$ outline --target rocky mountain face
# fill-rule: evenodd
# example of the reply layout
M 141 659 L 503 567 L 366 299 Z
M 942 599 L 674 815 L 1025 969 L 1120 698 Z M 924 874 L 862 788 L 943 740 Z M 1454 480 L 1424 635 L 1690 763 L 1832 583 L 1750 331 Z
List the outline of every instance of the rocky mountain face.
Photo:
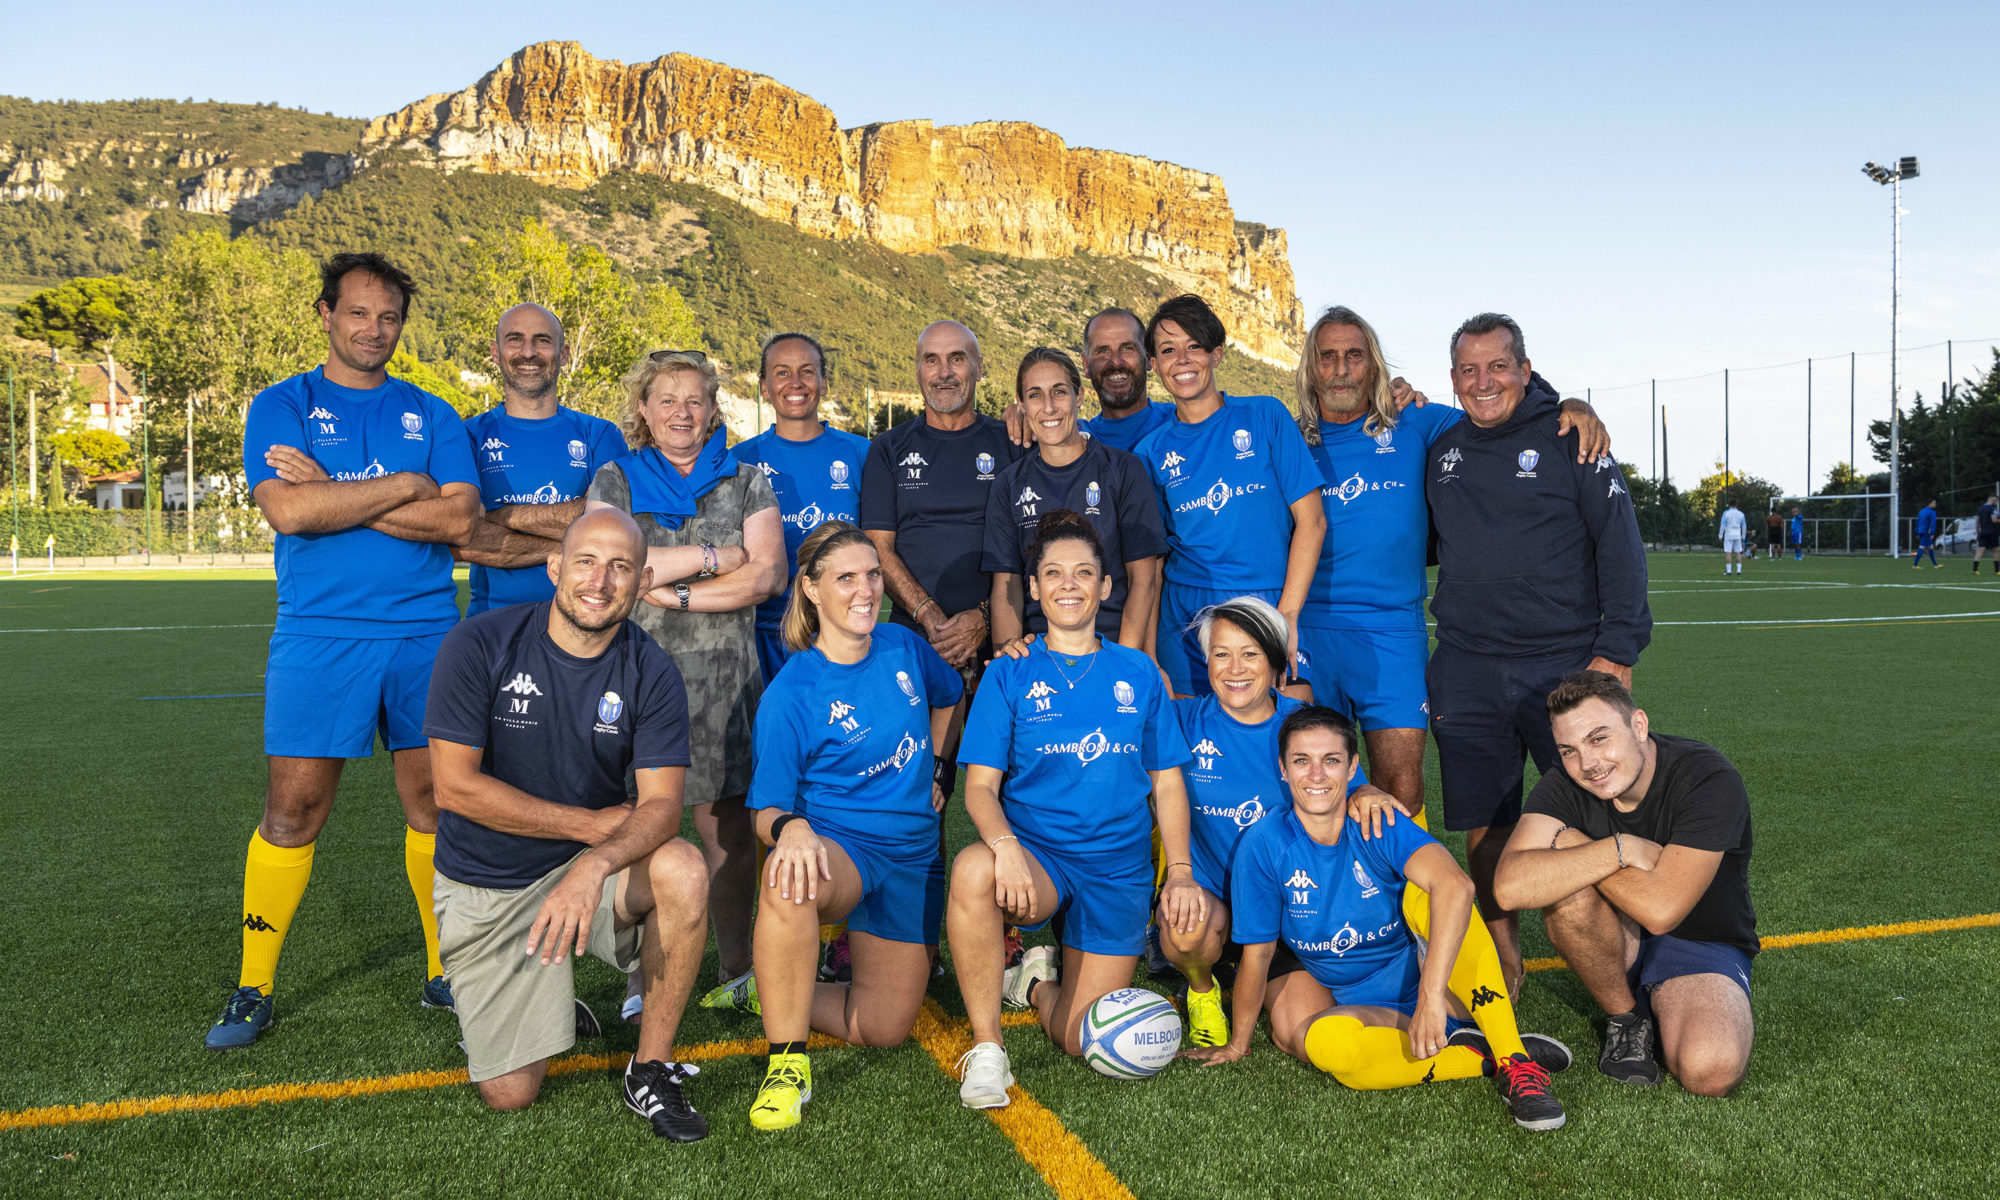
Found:
M 917 119 L 842 129 L 829 108 L 771 78 L 678 53 L 638 65 L 596 59 L 575 43 L 551 42 L 525 47 L 468 89 L 428 97 L 366 125 L 360 148 L 414 149 L 442 169 L 523 175 L 550 184 L 581 188 L 616 170 L 650 173 L 705 188 L 820 238 L 868 240 L 900 253 L 922 253 L 957 244 L 1034 260 L 1089 254 L 1129 259 L 1216 304 L 1240 349 L 1286 367 L 1295 362 L 1304 326 L 1282 231 L 1236 220 L 1220 176 L 1128 154 L 1068 146 L 1054 133 L 1026 123 L 990 122 L 948 127 Z M 9 185 L 34 187 L 41 181 L 26 177 Z

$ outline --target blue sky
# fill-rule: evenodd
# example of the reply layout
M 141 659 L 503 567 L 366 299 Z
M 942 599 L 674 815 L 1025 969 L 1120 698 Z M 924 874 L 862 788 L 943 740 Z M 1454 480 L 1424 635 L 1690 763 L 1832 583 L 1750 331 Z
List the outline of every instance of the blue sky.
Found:
M 1467 314 L 1497 307 L 1524 323 L 1531 359 L 1568 394 L 1591 389 L 1629 461 L 1650 463 L 1648 379 L 1659 378 L 1672 432 L 1674 477 L 1685 486 L 1723 454 L 1721 368 L 1730 366 L 1731 464 L 1795 489 L 1805 484 L 1806 357 L 1815 355 L 1813 477 L 1848 451 L 1848 350 L 1858 351 L 1855 386 L 1861 423 L 1888 410 L 1889 196 L 1858 171 L 1863 160 L 1920 155 L 1924 173 L 1904 191 L 1903 346 L 2000 336 L 2000 158 L 1990 124 L 2000 111 L 2000 6 L 1985 4 L 1384 5 L 1274 4 L 1109 6 L 535 5 L 497 2 L 381 10 L 224 4 L 43 6 L 12 14 L 0 92 L 43 98 L 184 97 L 268 101 L 365 117 L 468 84 L 524 43 L 574 39 L 600 57 L 638 61 L 681 50 L 770 75 L 830 105 L 845 126 L 899 118 L 1032 120 L 1079 144 L 1143 154 L 1222 174 L 1239 217 L 1286 228 L 1307 314 L 1336 301 L 1369 315 L 1406 376 L 1434 396 L 1448 395 L 1446 335 Z M 1934 395 L 1946 369 L 1944 347 L 1904 353 L 1903 396 Z M 1959 376 L 1991 362 L 1989 341 L 1954 347 Z

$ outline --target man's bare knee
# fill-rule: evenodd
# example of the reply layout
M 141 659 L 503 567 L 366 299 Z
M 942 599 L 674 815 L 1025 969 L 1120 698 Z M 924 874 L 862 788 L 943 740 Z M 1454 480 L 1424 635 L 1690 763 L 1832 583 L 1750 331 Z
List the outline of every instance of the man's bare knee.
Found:
M 1747 1072 L 1747 1063 L 1740 1060 L 1734 1048 L 1710 1043 L 1697 1043 L 1681 1050 L 1675 1058 L 1667 1063 L 1668 1070 L 1685 1090 L 1693 1094 L 1717 1098 L 1726 1097 L 1740 1085 Z
M 545 1060 L 491 1079 L 481 1081 L 476 1084 L 481 1100 L 492 1111 L 517 1111 L 529 1107 L 536 1100 L 545 1074 L 546 1064 Z
M 652 909 L 663 912 L 684 923 L 698 923 L 705 918 L 708 890 L 706 867 L 701 851 L 687 840 L 675 837 L 658 847 L 648 856 L 646 871 L 652 899 Z

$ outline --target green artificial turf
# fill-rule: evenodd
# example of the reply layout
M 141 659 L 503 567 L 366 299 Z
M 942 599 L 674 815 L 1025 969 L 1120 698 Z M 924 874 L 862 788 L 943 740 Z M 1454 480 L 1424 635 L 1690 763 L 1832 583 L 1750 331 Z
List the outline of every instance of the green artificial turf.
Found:
M 0 577 L 0 726 L 3 730 L 0 949 L 11 969 L 0 997 L 0 1110 L 462 1067 L 453 1019 L 416 1006 L 424 962 L 401 860 L 402 825 L 386 756 L 350 764 L 281 966 L 277 1023 L 253 1051 L 214 1056 L 200 1042 L 234 976 L 242 860 L 263 792 L 260 699 L 262 668 L 275 599 L 268 571 Z M 1999 1095 L 1987 1008 L 2000 978 L 2000 930 L 1991 928 L 1766 951 L 1756 966 L 1758 1044 L 1746 1086 L 1726 1102 L 1618 1086 L 1594 1072 L 1597 1016 L 1573 975 L 1553 970 L 1529 977 L 1520 1024 L 1564 1038 L 1580 1061 L 1556 1082 L 1571 1124 L 1545 1136 L 1514 1130 L 1488 1084 L 1468 1081 L 1380 1094 L 1351 1093 L 1259 1042 L 1245 1062 L 1208 1070 L 1181 1063 L 1151 1082 L 1112 1082 L 1057 1054 L 1032 1026 L 1008 1033 L 1017 1078 L 1137 1196 L 1463 1196 L 1519 1191 L 1568 1196 L 1959 1196 L 1984 1192 L 2000 1163 L 1989 1129 Z M 1766 936 L 2000 910 L 1986 835 L 1993 777 L 1987 679 L 2000 615 L 2000 578 L 1857 559 L 1760 562 L 1726 580 L 1715 555 L 1653 558 L 1654 642 L 1637 669 L 1636 693 L 1659 729 L 1715 742 L 1743 769 L 1755 809 L 1754 897 Z M 744 1118 L 762 1063 L 749 1056 L 710 1061 L 689 1090 L 716 1130 L 699 1146 L 658 1144 L 619 1104 L 614 1082 L 594 1070 L 555 1078 L 529 1112 L 492 1116 L 465 1086 L 0 1132 L 0 1196 L 599 1196 L 620 1194 L 1040 1196 L 1048 1189 L 992 1121 L 958 1107 L 954 1083 L 916 1046 L 815 1053 L 816 1095 L 800 1130 L 757 1135 Z M 691 1010 L 682 1043 L 762 1036 L 756 1019 Z M 591 962 L 579 983 L 602 1017 L 615 1015 L 623 981 Z M 636 1031 L 613 1020 L 596 1053 L 630 1051 Z M 1550 953 L 1535 916 L 1527 916 L 1525 951 Z M 931 990 L 947 1013 L 963 1012 L 949 978 Z M 972 834 L 954 805 L 953 846 Z

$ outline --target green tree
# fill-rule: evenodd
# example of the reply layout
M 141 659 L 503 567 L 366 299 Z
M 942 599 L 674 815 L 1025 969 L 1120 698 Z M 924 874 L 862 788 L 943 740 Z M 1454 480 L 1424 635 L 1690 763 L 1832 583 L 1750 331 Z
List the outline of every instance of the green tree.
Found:
M 136 367 L 147 369 L 153 394 L 147 407 L 153 447 L 178 466 L 183 458 L 173 448 L 185 445 L 190 401 L 195 445 L 195 474 L 241 480 L 241 435 L 248 403 L 258 391 L 311 366 L 324 355 L 325 337 L 311 303 L 320 286 L 313 261 L 303 253 L 270 249 L 255 239 L 231 240 L 213 231 L 182 238 L 144 257 L 129 275 L 131 324 L 125 351 Z
M 665 284 L 635 284 L 621 274 L 615 261 L 594 246 L 569 244 L 538 219 L 525 220 L 518 235 L 478 255 L 472 280 L 454 314 L 463 346 L 480 345 L 495 376 L 499 368 L 490 358 L 490 343 L 500 314 L 516 303 L 535 302 L 552 310 L 562 322 L 571 357 L 563 379 L 563 402 L 582 411 L 613 417 L 622 398 L 617 383 L 644 351 L 662 347 L 693 349 L 705 347 L 702 331 L 679 293 Z
M 21 338 L 40 342 L 60 350 L 96 351 L 118 336 L 129 325 L 127 285 L 120 277 L 95 278 L 82 276 L 32 295 L 16 307 L 15 334 Z
M 419 359 L 407 345 L 399 345 L 386 367 L 391 375 L 445 400 L 461 417 L 474 415 L 488 406 L 486 397 L 464 387 L 458 381 L 456 368 L 449 365 L 434 366 Z
M 1725 471 L 1718 463 L 1716 472 L 1703 478 L 1695 489 L 1685 495 L 1690 517 L 1696 526 L 1714 525 L 1731 500 L 1745 513 L 1767 511 L 1770 498 L 1784 494 L 1784 490 L 1775 484 L 1757 477 Z M 1693 540 L 1712 540 L 1704 535 Z
M 130 443 L 119 435 L 96 429 L 84 429 L 60 433 L 48 439 L 50 447 L 65 462 L 80 469 L 87 477 L 129 470 L 135 466 L 136 458 Z

